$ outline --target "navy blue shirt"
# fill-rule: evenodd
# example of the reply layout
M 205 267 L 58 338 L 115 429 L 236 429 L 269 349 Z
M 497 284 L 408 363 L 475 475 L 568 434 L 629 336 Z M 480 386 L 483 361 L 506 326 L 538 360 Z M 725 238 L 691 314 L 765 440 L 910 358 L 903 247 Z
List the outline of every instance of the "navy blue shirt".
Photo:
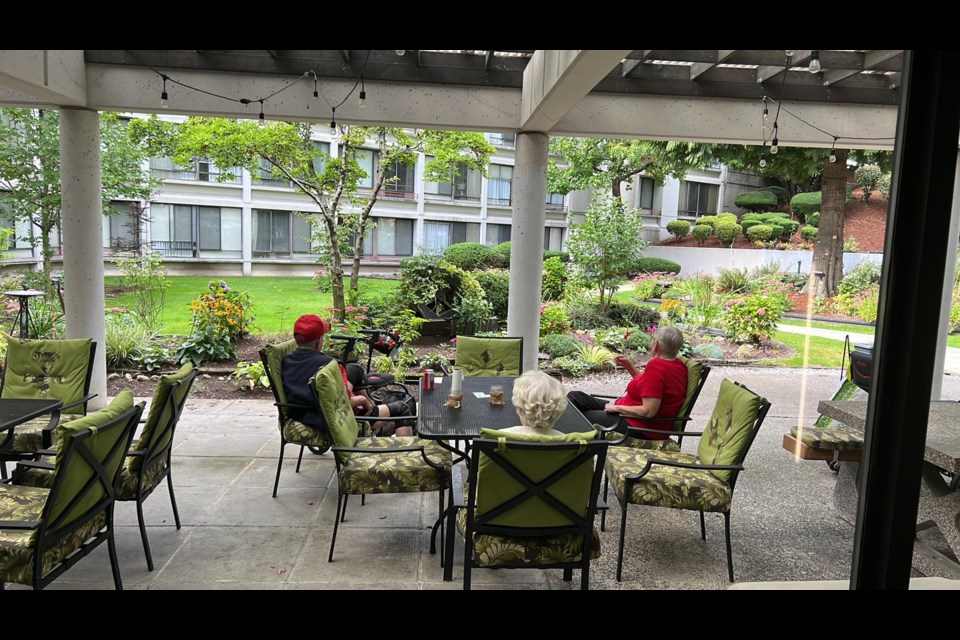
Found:
M 313 350 L 299 348 L 282 359 L 281 376 L 288 403 L 310 406 L 308 410 L 293 408 L 288 408 L 286 412 L 288 416 L 316 429 L 326 429 L 327 425 L 317 406 L 315 398 L 309 384 L 309 380 L 322 368 L 331 362 L 334 358 Z

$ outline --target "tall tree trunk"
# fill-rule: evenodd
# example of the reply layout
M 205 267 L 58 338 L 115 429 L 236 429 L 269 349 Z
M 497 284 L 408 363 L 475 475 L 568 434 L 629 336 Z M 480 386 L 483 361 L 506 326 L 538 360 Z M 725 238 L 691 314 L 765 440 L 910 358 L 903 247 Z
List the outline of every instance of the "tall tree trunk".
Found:
M 825 159 L 822 182 L 822 199 L 818 231 L 812 264 L 814 291 L 815 297 L 836 295 L 838 285 L 843 276 L 844 209 L 846 197 L 846 164 L 849 150 L 836 149 L 836 162 L 832 163 Z
M 345 317 L 345 303 L 342 258 L 340 252 L 338 233 L 337 227 L 329 217 L 326 219 L 328 234 L 330 245 L 331 267 L 331 286 L 333 302 L 333 306 L 336 310 L 335 315 L 338 320 L 342 322 Z
M 619 178 L 614 178 L 611 182 L 612 195 L 618 199 L 621 197 L 621 182 Z

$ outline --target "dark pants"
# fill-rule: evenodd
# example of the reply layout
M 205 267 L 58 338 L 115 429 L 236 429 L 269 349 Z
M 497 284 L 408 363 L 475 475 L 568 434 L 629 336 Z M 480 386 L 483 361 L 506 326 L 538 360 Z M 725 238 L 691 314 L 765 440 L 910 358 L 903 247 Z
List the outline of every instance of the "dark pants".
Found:
M 625 434 L 628 426 L 619 414 L 607 413 L 604 409 L 605 405 L 613 401 L 597 398 L 581 391 L 570 391 L 567 396 L 573 406 L 584 415 L 585 418 L 592 423 L 607 427 L 616 426 L 618 431 Z

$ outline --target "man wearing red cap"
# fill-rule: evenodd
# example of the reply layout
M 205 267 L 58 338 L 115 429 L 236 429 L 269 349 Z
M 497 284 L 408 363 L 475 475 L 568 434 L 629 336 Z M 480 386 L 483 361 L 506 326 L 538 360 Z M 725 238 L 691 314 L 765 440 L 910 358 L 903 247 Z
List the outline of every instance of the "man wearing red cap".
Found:
M 291 417 L 309 426 L 319 429 L 326 428 L 325 420 L 315 405 L 315 400 L 309 385 L 309 379 L 315 375 L 317 371 L 331 362 L 333 358 L 320 352 L 325 334 L 329 332 L 330 325 L 314 313 L 299 317 L 294 326 L 294 338 L 297 343 L 297 349 L 283 359 L 281 373 L 288 402 L 313 407 L 307 410 L 290 409 L 289 413 Z M 353 385 L 349 382 L 344 366 L 340 365 L 341 373 L 355 412 L 362 415 L 376 415 L 380 417 L 409 414 L 404 403 L 389 403 L 398 405 L 395 414 L 389 404 L 377 405 L 367 396 L 353 393 Z M 381 427 L 380 431 L 385 435 L 394 428 L 391 422 L 374 423 L 374 428 Z M 396 435 L 401 436 L 413 435 L 411 427 L 396 427 Z

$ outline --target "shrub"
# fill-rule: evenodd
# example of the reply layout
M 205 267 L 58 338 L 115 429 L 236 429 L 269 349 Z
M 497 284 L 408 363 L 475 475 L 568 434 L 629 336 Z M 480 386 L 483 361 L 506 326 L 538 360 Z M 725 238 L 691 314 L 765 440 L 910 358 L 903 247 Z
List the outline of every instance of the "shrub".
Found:
M 492 306 L 493 314 L 500 319 L 507 318 L 510 278 L 509 271 L 502 269 L 475 271 L 473 275 L 484 292 L 486 299 Z
M 689 221 L 683 220 L 673 220 L 667 224 L 667 230 L 677 238 L 677 240 L 681 240 L 689 234 L 691 226 Z
M 776 226 L 781 227 L 782 231 L 779 237 L 784 240 L 788 240 L 797 232 L 800 227 L 800 223 L 798 221 L 786 219 L 783 219 L 776 222 Z
M 665 282 L 670 282 L 673 278 L 672 274 L 655 272 L 641 274 L 634 278 L 633 282 L 635 286 L 633 298 L 641 300 L 651 299 L 661 297 L 665 289 Z
M 329 269 L 325 267 L 322 267 L 316 271 L 312 279 L 320 293 L 330 293 L 332 290 L 332 276 Z
M 546 261 L 552 258 L 556 258 L 560 259 L 564 263 L 570 263 L 570 256 L 568 252 L 564 251 L 544 251 L 543 256 L 543 260 Z
M 783 227 L 777 224 L 766 223 L 771 229 L 771 240 L 775 240 L 781 237 L 784 231 Z
M 816 227 L 818 227 L 819 223 L 820 211 L 816 211 L 810 213 L 805 216 L 805 220 L 806 224 Z
M 875 189 L 883 174 L 878 165 L 874 164 L 866 164 L 858 167 L 855 172 L 855 177 L 863 192 L 862 200 L 865 202 L 869 201 L 870 196 Z
M 871 284 L 867 288 L 853 292 L 841 292 L 834 297 L 833 303 L 837 311 L 843 314 L 851 316 L 870 322 L 876 322 L 879 294 L 879 284 Z
M 706 359 L 718 360 L 722 360 L 724 356 L 723 350 L 715 345 L 709 344 L 701 344 L 693 347 L 692 352 L 696 355 Z
M 545 260 L 543 264 L 543 274 L 542 291 L 541 296 L 543 300 L 559 300 L 563 298 L 568 278 L 568 268 L 566 263 L 559 257 L 552 257 Z M 509 283 L 509 272 L 505 272 L 507 276 Z M 500 317 L 507 317 L 505 313 Z
M 708 215 L 696 219 L 695 224 L 696 226 L 703 225 L 708 225 L 711 229 L 715 228 L 718 221 L 718 216 L 714 215 Z
M 745 233 L 750 240 L 757 241 L 768 241 L 773 236 L 774 230 L 770 225 L 762 224 L 754 225 L 748 228 Z
M 889 200 L 889 195 L 891 176 L 888 172 L 887 174 L 883 174 L 877 182 L 876 186 L 876 190 L 884 200 Z
M 729 222 L 723 221 L 718 223 L 716 230 L 716 234 L 721 244 L 731 246 L 736 239 L 740 234 L 742 230 L 742 226 L 734 222 Z
M 770 213 L 761 214 L 760 218 L 763 222 L 777 224 L 783 220 L 790 220 L 790 215 L 783 212 L 770 212 Z
M 153 334 L 137 320 L 139 316 L 131 314 L 112 314 L 107 317 L 105 328 L 105 356 L 107 366 L 114 369 L 130 366 L 137 363 L 143 350 L 149 343 Z
M 759 190 L 762 191 L 767 191 L 773 193 L 777 199 L 777 204 L 782 205 L 787 204 L 789 200 L 789 195 L 787 190 L 780 186 L 767 186 Z
M 713 227 L 708 224 L 696 224 L 693 229 L 693 237 L 697 240 L 698 246 L 702 246 L 713 233 Z
M 497 245 L 494 249 L 504 260 L 504 264 L 503 266 L 508 268 L 510 264 L 511 243 L 508 241 Z
M 681 266 L 677 263 L 666 259 L 651 257 L 644 257 L 639 259 L 635 263 L 635 268 L 638 273 L 668 273 L 679 274 L 681 270 Z
M 230 377 L 235 379 L 235 385 L 240 389 L 244 390 L 248 389 L 251 390 L 255 389 L 258 385 L 264 388 L 270 388 L 270 383 L 269 376 L 267 376 L 263 363 L 259 361 L 255 362 L 242 362 L 238 363 L 237 367 Z
M 863 260 L 848 274 L 844 277 L 838 285 L 838 293 L 843 294 L 853 294 L 867 289 L 873 285 L 879 284 L 881 276 L 881 265 L 867 260 Z
M 173 351 L 158 345 L 147 345 L 141 349 L 135 361 L 136 365 L 148 372 L 158 371 L 168 364 L 173 364 L 175 355 Z
M 813 242 L 817 236 L 818 230 L 817 228 L 813 226 L 808 225 L 803 227 L 800 231 L 801 238 L 809 242 Z
M 206 328 L 196 331 L 188 337 L 177 352 L 176 359 L 179 364 L 183 364 L 189 360 L 196 366 L 207 360 L 223 361 L 236 360 L 237 355 L 235 345 L 224 335 L 215 331 L 213 327 L 207 326 Z
M 750 212 L 743 215 L 740 219 L 741 223 L 746 220 L 762 220 L 762 214 L 753 212 Z
M 553 365 L 564 373 L 574 377 L 583 377 L 588 373 L 589 369 L 588 365 L 577 355 L 557 357 L 553 361 Z
M 674 322 L 680 321 L 685 317 L 686 311 L 685 306 L 681 300 L 673 298 L 667 298 L 663 299 L 659 308 L 659 311 L 667 315 L 668 319 Z
M 742 192 L 734 198 L 734 204 L 739 207 L 751 212 L 757 212 L 768 211 L 775 208 L 778 204 L 778 199 L 776 194 L 766 190 Z
M 654 327 L 658 326 L 660 318 L 660 314 L 655 308 L 637 303 L 633 301 L 626 301 L 614 300 L 608 308 L 607 317 L 615 324 L 612 326 L 627 326 Z
M 210 281 L 208 287 L 209 291 L 200 295 L 192 301 L 190 309 L 193 319 L 193 327 L 195 332 L 205 333 L 208 328 L 215 333 L 226 337 L 228 342 L 238 339 L 247 333 L 254 320 L 250 312 L 252 303 L 248 293 L 233 290 L 224 280 Z
M 450 245 L 446 250 L 444 256 L 447 261 L 467 271 L 474 271 L 480 269 L 501 267 L 504 262 L 503 257 L 493 249 L 483 244 L 467 242 Z
M 846 252 L 856 253 L 860 251 L 860 246 L 858 242 L 855 237 L 851 236 L 844 241 L 843 246 L 843 250 Z
M 782 300 L 776 297 L 760 295 L 751 295 L 728 301 L 726 313 L 723 318 L 724 328 L 729 336 L 736 342 L 750 341 L 754 344 L 759 345 L 771 336 L 783 312 L 784 308 Z
M 584 343 L 579 343 L 578 348 L 579 358 L 585 363 L 589 370 L 594 371 L 602 370 L 610 367 L 614 361 L 615 354 L 605 347 L 600 345 L 592 345 Z
M 434 352 L 427 355 L 420 359 L 419 365 L 421 369 L 432 369 L 436 372 L 437 371 L 445 373 L 452 371 L 452 366 L 449 359 L 443 354 L 439 352 Z
M 457 333 L 470 335 L 480 331 L 485 330 L 494 314 L 492 305 L 482 297 L 468 296 L 461 296 L 455 308 L 459 314 L 457 321 Z
M 763 222 L 758 218 L 749 218 L 751 219 L 744 218 L 741 222 L 741 228 L 743 234 L 749 237 L 749 229 L 755 226 L 763 224 Z
M 115 264 L 123 274 L 123 284 L 132 291 L 134 302 L 133 307 L 143 327 L 152 332 L 159 330 L 161 316 L 164 304 L 165 292 L 171 283 L 166 277 L 167 271 L 163 265 L 162 256 L 158 253 L 152 252 L 147 255 L 118 259 Z
M 565 301 L 562 306 L 567 315 L 573 329 L 584 330 L 611 327 L 616 323 L 600 310 L 599 305 L 591 299 L 584 296 L 579 296 Z
M 791 199 L 790 204 L 792 212 L 802 221 L 812 224 L 815 224 L 807 219 L 808 214 L 820 211 L 822 194 L 819 190 L 815 192 L 798 193 Z
M 553 334 L 540 337 L 540 350 L 544 352 L 552 358 L 556 358 L 571 355 L 577 352 L 579 342 L 571 336 L 559 334 Z
M 400 272 L 400 284 L 397 289 L 397 302 L 401 307 L 412 308 L 417 304 L 435 301 L 444 303 L 448 307 L 461 296 L 484 298 L 483 290 L 473 275 L 450 263 L 440 255 L 420 254 L 401 261 Z
M 715 283 L 715 290 L 719 293 L 737 293 L 746 290 L 750 280 L 747 268 L 719 268 Z
M 570 330 L 571 326 L 570 320 L 561 305 L 554 305 L 547 307 L 541 307 L 540 322 L 540 335 L 561 334 Z
M 649 330 L 641 327 L 637 327 L 632 329 L 625 337 L 624 342 L 624 347 L 631 350 L 645 352 L 650 348 L 651 340 Z

